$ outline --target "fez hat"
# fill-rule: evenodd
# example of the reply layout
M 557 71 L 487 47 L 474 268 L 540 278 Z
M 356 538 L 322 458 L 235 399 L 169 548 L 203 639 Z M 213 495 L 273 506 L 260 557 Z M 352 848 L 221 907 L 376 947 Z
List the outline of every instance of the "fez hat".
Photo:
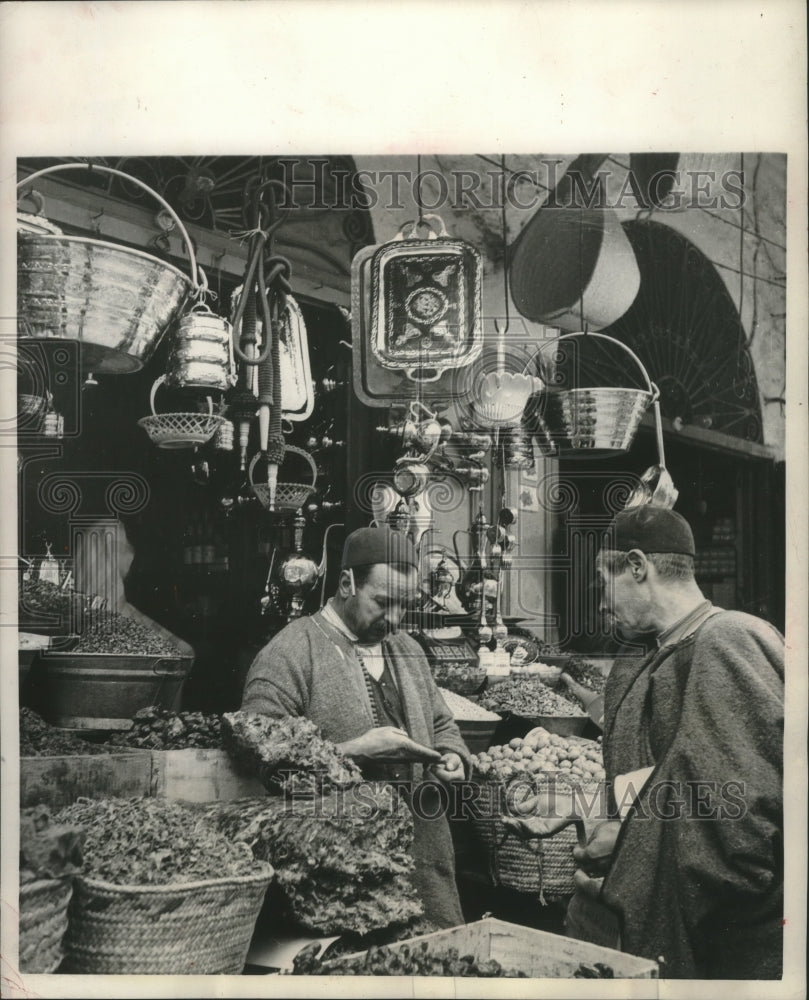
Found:
M 663 553 L 695 555 L 694 538 L 689 524 L 680 514 L 668 509 L 648 505 L 644 505 L 619 512 L 605 534 L 602 544 L 603 548 L 625 552 L 635 548 L 646 553 Z
M 418 562 L 415 549 L 411 540 L 405 533 L 395 531 L 387 526 L 361 528 L 354 531 L 346 538 L 343 550 L 341 565 L 343 569 L 379 564 L 412 566 L 418 568 Z

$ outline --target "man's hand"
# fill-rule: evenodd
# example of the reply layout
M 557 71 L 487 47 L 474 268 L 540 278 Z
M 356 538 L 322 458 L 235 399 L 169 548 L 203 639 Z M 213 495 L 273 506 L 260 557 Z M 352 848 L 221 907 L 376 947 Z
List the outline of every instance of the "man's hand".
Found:
M 573 793 L 557 789 L 553 792 L 544 792 L 535 796 L 529 796 L 513 803 L 512 808 L 515 815 L 503 815 L 503 824 L 526 839 L 551 836 L 579 818 L 575 808 L 575 801 Z
M 603 877 L 593 878 L 589 877 L 585 872 L 579 869 L 574 872 L 573 881 L 576 889 L 586 896 L 595 899 L 599 899 L 604 879 Z
M 397 727 L 385 726 L 371 729 L 361 736 L 337 745 L 339 750 L 348 757 L 380 760 L 389 759 L 395 760 L 418 761 L 426 763 L 438 763 L 442 758 L 438 752 L 416 742 L 409 737 L 407 733 Z
M 442 781 L 447 782 L 461 780 L 465 777 L 463 761 L 459 754 L 452 752 L 447 752 L 442 755 L 438 763 L 434 765 L 432 769 L 434 774 Z
M 598 694 L 575 681 L 568 673 L 562 673 L 561 680 L 574 695 L 580 700 L 586 711 L 589 710 L 590 705 L 598 698 Z
M 608 820 L 598 824 L 591 834 L 585 847 L 581 848 L 574 848 L 573 855 L 574 859 L 586 875 L 598 877 L 605 875 L 610 865 L 611 858 L 621 826 L 620 820 Z

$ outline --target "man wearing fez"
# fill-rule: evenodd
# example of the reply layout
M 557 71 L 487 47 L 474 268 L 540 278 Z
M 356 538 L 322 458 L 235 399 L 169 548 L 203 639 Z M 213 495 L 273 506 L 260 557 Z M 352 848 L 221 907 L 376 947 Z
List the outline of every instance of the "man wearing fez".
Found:
M 427 777 L 447 783 L 467 777 L 471 756 L 434 682 L 423 650 L 408 634 L 396 630 L 417 589 L 418 565 L 415 550 L 408 536 L 384 527 L 359 529 L 348 536 L 344 546 L 337 592 L 319 613 L 291 622 L 261 650 L 247 674 L 241 709 L 277 717 L 304 716 L 320 727 L 322 735 L 359 764 L 366 778 L 408 783 L 411 788 Z M 441 928 L 463 923 L 454 874 L 454 852 L 447 817 L 431 806 L 414 812 L 414 883 L 425 907 L 425 917 Z
M 783 870 L 782 774 L 783 770 L 784 640 L 774 627 L 752 615 L 716 608 L 703 596 L 694 579 L 694 540 L 688 523 L 674 511 L 646 506 L 621 512 L 613 521 L 598 556 L 597 570 L 603 589 L 600 608 L 626 636 L 652 634 L 657 646 L 645 657 L 616 665 L 607 680 L 604 709 L 604 749 L 609 819 L 592 827 L 588 846 L 574 850 L 577 890 L 568 909 L 568 933 L 661 962 L 661 978 L 780 979 L 782 964 Z M 544 799 L 532 816 L 507 820 L 526 836 L 548 836 L 586 811 L 586 803 L 562 799 L 551 804 Z

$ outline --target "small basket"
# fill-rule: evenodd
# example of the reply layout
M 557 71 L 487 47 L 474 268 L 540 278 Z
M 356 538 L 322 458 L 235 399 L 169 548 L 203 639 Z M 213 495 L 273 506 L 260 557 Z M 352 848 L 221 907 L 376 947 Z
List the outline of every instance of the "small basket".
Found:
M 477 775 L 478 796 L 471 819 L 475 834 L 487 858 L 490 878 L 494 886 L 502 886 L 524 893 L 538 896 L 542 905 L 569 899 L 575 890 L 573 876 L 577 866 L 572 853 L 577 844 L 575 829 L 570 826 L 549 837 L 526 840 L 503 824 L 499 808 L 505 798 L 505 786 L 502 782 L 486 780 Z M 598 789 L 598 782 L 586 782 L 579 785 L 582 791 L 591 795 Z M 536 784 L 538 789 L 545 784 L 539 779 Z
M 309 453 L 302 449 L 292 445 L 285 445 L 285 455 L 290 452 L 305 458 L 311 469 L 313 482 L 309 485 L 300 483 L 278 482 L 275 487 L 275 495 L 273 499 L 270 484 L 257 484 L 253 482 L 252 476 L 255 465 L 262 454 L 257 452 L 249 464 L 249 480 L 254 493 L 264 508 L 270 511 L 291 513 L 299 509 L 314 492 L 317 479 L 317 466 Z
M 261 863 L 261 871 L 254 875 L 166 885 L 121 886 L 86 877 L 76 877 L 69 913 L 69 924 L 64 943 L 66 953 L 64 971 L 72 973 L 124 975 L 151 974 L 241 974 L 259 913 L 274 872 L 269 864 Z
M 162 375 L 153 384 L 150 396 L 152 415 L 141 418 L 137 422 L 147 433 L 153 443 L 162 449 L 182 449 L 196 447 L 206 443 L 226 419 L 221 415 L 214 415 L 211 397 L 207 397 L 208 414 L 180 412 L 176 413 L 157 414 L 155 410 L 155 396 L 157 388 L 165 381 L 166 376 Z
M 72 878 L 41 879 L 21 885 L 19 893 L 19 970 L 28 974 L 46 974 L 56 972 L 63 959 L 62 941 L 68 926 L 68 907 L 72 893 Z

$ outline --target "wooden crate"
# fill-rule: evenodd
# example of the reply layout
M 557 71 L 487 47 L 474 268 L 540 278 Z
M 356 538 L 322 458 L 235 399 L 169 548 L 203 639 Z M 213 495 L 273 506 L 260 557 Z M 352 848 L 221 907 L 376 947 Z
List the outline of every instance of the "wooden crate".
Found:
M 239 774 L 226 751 L 197 749 L 154 751 L 134 749 L 118 753 L 20 759 L 20 808 L 41 804 L 57 810 L 83 797 L 94 799 L 150 796 L 193 802 L 204 802 L 266 795 L 266 791 L 258 780 Z
M 257 778 L 244 776 L 235 767 L 229 755 L 224 750 L 200 749 L 152 751 L 152 777 L 154 794 L 167 799 L 194 802 L 226 801 L 247 797 L 263 797 L 267 792 Z
M 152 795 L 152 756 L 150 752 L 134 750 L 119 753 L 46 757 L 20 757 L 20 808 L 43 804 L 53 810 L 60 809 L 82 797 L 94 799 L 109 797 L 138 797 Z
M 495 959 L 504 967 L 523 972 L 530 978 L 571 978 L 581 963 L 591 966 L 598 961 L 612 967 L 616 979 L 649 979 L 658 977 L 658 966 L 655 962 L 564 936 L 530 928 L 493 918 L 488 918 L 468 924 L 412 938 L 388 946 L 394 951 L 406 944 L 411 950 L 424 940 L 437 950 L 453 947 L 458 949 L 460 955 L 473 954 L 477 960 Z M 360 952 L 345 956 L 341 960 L 360 957 L 365 953 Z

